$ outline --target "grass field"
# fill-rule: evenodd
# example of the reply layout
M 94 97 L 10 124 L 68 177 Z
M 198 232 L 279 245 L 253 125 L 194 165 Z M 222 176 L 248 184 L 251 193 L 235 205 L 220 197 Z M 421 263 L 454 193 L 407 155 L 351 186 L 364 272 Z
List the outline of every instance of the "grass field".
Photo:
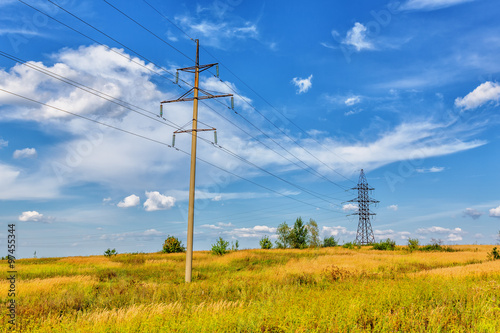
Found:
M 375 251 L 368 247 L 351 250 L 338 247 L 300 250 L 244 250 L 217 257 L 207 252 L 195 252 L 192 284 L 184 283 L 185 254 L 122 254 L 112 257 L 98 256 L 17 260 L 16 267 L 18 272 L 17 291 L 17 332 L 500 332 L 500 260 L 488 261 L 487 254 L 494 246 L 452 246 L 457 252 L 409 252 L 403 249 L 392 251 Z M 10 330 L 6 307 L 2 306 L 0 324 L 4 332 Z M 8 280 L 2 279 L 0 286 L 2 304 L 7 302 Z

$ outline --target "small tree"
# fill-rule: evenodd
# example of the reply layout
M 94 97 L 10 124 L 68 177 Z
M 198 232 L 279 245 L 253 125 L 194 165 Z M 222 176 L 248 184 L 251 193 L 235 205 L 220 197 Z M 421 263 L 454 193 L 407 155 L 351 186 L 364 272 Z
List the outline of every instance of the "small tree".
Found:
M 309 247 L 317 248 L 322 246 L 320 245 L 322 245 L 319 238 L 319 233 L 318 226 L 315 220 L 311 219 L 310 218 L 309 222 L 306 227 L 309 235 L 307 243 L 308 243 Z
M 378 250 L 395 250 L 396 245 L 395 241 L 394 241 L 389 238 L 388 238 L 384 241 L 381 240 L 379 243 L 374 243 L 373 245 L 373 249 Z
M 239 243 L 237 239 L 234 243 L 232 241 L 231 244 L 231 251 L 238 251 L 239 245 Z
M 169 235 L 165 241 L 164 243 L 162 252 L 165 253 L 176 253 L 185 252 L 185 249 L 181 242 L 178 238 Z
M 300 217 L 296 219 L 294 226 L 291 233 L 291 246 L 294 248 L 302 249 L 306 247 L 307 245 L 307 240 L 308 230 L 304 224 L 301 218 L 302 217 Z
M 494 247 L 492 251 L 487 254 L 487 256 L 488 260 L 500 260 L 500 253 L 497 249 L 497 247 Z
M 112 251 L 109 247 L 104 253 L 104 256 L 109 257 L 114 256 L 112 255 L 116 256 L 118 254 L 116 250 L 117 249 L 112 249 Z
M 338 245 L 338 241 L 333 237 L 335 236 L 331 236 L 329 237 L 325 237 L 323 243 L 322 247 L 334 247 Z
M 414 239 L 410 238 L 409 240 L 408 238 L 408 249 L 411 253 L 412 252 L 419 249 L 419 241 L 418 239 Z
M 212 254 L 219 255 L 223 255 L 229 252 L 228 250 L 229 242 L 226 241 L 221 237 L 220 236 L 216 243 L 212 245 L 212 249 L 211 250 Z
M 273 245 L 269 237 L 267 235 L 263 237 L 262 237 L 260 241 L 259 242 L 261 249 L 270 249 L 274 246 Z
M 287 224 L 288 223 L 284 222 L 283 223 L 279 225 L 276 232 L 278 237 L 275 243 L 277 248 L 282 249 L 289 248 L 291 245 L 291 234 L 292 230 L 291 229 Z

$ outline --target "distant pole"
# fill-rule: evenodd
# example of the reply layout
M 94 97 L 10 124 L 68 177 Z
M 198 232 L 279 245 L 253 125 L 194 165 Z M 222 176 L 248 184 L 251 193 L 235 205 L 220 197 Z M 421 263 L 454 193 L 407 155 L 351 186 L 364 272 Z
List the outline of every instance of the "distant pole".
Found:
M 369 187 L 363 170 L 362 168 L 361 170 L 358 183 L 356 187 L 352 188 L 354 190 L 358 190 L 358 197 L 349 201 L 350 202 L 358 202 L 358 212 L 352 215 L 359 215 L 359 219 L 356 238 L 356 243 L 362 245 L 374 244 L 375 240 L 370 220 L 370 215 L 377 215 L 374 213 L 370 212 L 369 205 L 372 203 L 378 203 L 379 201 L 374 199 L 369 196 L 369 192 L 375 189 Z
M 195 186 L 196 166 L 197 133 L 201 131 L 215 131 L 215 128 L 205 129 L 198 129 L 198 100 L 223 97 L 232 97 L 232 94 L 213 95 L 203 90 L 200 91 L 206 96 L 199 96 L 199 73 L 213 66 L 218 66 L 217 63 L 199 66 L 199 40 L 196 38 L 196 62 L 194 67 L 190 67 L 178 69 L 177 71 L 183 71 L 193 73 L 195 74 L 194 86 L 186 93 L 176 100 L 162 101 L 161 104 L 167 103 L 187 101 L 193 101 L 193 109 L 192 130 L 183 130 L 181 129 L 174 132 L 174 136 L 177 133 L 191 133 L 192 140 L 191 147 L 190 181 L 189 192 L 188 226 L 187 233 L 186 263 L 185 278 L 185 282 L 191 282 L 192 278 L 193 243 L 194 225 Z M 193 91 L 193 97 L 184 97 L 192 91 Z M 160 117 L 163 117 L 163 108 L 161 108 Z

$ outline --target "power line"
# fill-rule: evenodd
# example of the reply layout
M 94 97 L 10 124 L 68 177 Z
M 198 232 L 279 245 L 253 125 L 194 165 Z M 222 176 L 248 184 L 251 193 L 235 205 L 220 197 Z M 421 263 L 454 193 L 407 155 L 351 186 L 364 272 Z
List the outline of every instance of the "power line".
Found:
M 47 70 L 33 64 L 30 64 L 23 60 L 14 56 L 8 54 L 4 52 L 0 51 L 0 55 L 12 60 L 21 62 L 24 65 L 30 68 L 68 84 L 84 91 L 128 109 L 141 115 L 165 125 L 172 127 L 176 129 L 182 129 L 178 125 L 172 122 L 173 126 L 162 122 L 156 118 L 149 116 L 135 110 L 127 105 L 120 104 L 122 103 L 128 104 L 134 107 L 138 107 L 118 99 L 72 80 Z M 200 139 L 213 145 L 228 154 L 238 159 L 263 171 L 276 178 L 305 192 L 324 200 L 323 198 L 320 198 L 321 194 L 318 194 L 313 191 L 304 188 L 282 178 L 260 167 L 229 150 L 220 146 L 214 144 L 208 140 L 201 138 Z M 111 97 L 109 99 L 100 95 L 100 94 Z M 151 113 L 150 111 L 140 108 L 146 112 Z M 340 199 L 331 198 L 339 201 Z M 120 103 L 116 102 L 115 100 L 119 101 Z
M 292 138 L 284 131 L 275 124 L 266 116 L 250 103 L 229 85 L 221 79 L 218 80 L 228 87 L 234 94 L 238 96 L 247 104 L 259 114 L 268 122 L 272 125 L 308 154 L 326 167 L 347 180 L 354 183 L 353 181 L 337 171 L 321 160 L 304 147 L 296 140 Z M 217 61 L 235 77 L 277 112 L 292 124 L 307 135 L 311 137 L 318 144 L 327 149 L 336 156 L 349 163 L 351 163 L 331 151 L 321 143 L 307 133 L 307 132 L 278 110 L 268 101 L 253 89 L 237 75 L 231 71 L 228 67 L 223 64 L 203 46 L 201 48 Z M 155 12 L 172 24 L 178 29 L 191 39 L 192 39 L 187 33 L 175 24 L 158 10 L 144 0 Z M 333 182 L 331 182 L 345 190 L 348 189 L 347 188 Z M 151 31 L 145 28 L 138 22 L 130 18 L 133 21 L 148 31 Z M 168 45 L 172 46 L 161 38 L 160 39 Z M 128 17 L 126 14 L 120 11 L 124 15 Z M 306 163 L 300 160 L 300 161 L 306 165 Z M 218 76 L 211 73 L 216 77 Z M 109 3 L 105 0 L 106 3 Z
M 189 153 L 181 149 L 172 146 L 164 142 L 154 139 L 145 136 L 140 134 L 111 125 L 105 123 L 85 116 L 62 109 L 33 99 L 25 96 L 20 95 L 4 89 L 0 88 L 0 91 L 7 93 L 12 95 L 32 102 L 41 105 L 57 110 L 64 113 L 69 114 L 94 123 L 110 128 L 153 142 L 160 144 L 167 147 L 172 148 L 185 154 L 190 155 Z M 331 210 L 327 208 L 322 208 L 304 201 L 300 199 L 295 198 L 289 195 L 281 193 L 266 186 L 257 183 L 251 180 L 236 174 L 232 172 L 201 158 L 197 158 L 201 161 L 213 167 L 229 174 L 242 180 L 244 180 L 252 184 L 265 189 L 276 194 L 313 207 L 322 209 L 327 210 L 338 213 L 337 211 Z
M 284 147 L 247 119 L 241 114 L 241 113 L 235 112 L 239 115 L 246 121 L 262 133 L 280 147 L 300 162 L 307 166 L 307 168 L 301 167 L 302 169 L 339 187 L 345 190 L 346 188 L 330 180 L 326 177 L 315 170 Z M 130 48 L 82 19 L 50 0 L 47 0 L 51 3 L 77 19 L 88 26 L 114 41 L 120 45 L 134 53 L 140 57 L 160 68 L 171 75 L 174 76 L 171 72 L 156 64 L 141 54 Z M 182 54 L 190 59 L 189 57 L 158 36 L 135 20 L 108 2 L 104 0 L 110 6 L 159 39 Z M 49 17 L 61 24 L 82 35 L 106 47 L 112 51 L 122 56 L 122 54 L 115 51 L 105 45 L 69 26 L 59 21 L 45 13 L 31 6 L 20 0 L 17 0 L 23 3 Z M 266 144 L 265 146 L 295 165 L 300 167 L 297 163 L 292 161 L 268 146 Z M 244 98 L 239 96 L 248 104 L 260 113 L 260 112 L 247 102 Z M 186 85 L 191 86 L 191 84 L 182 80 Z M 234 91 L 231 87 L 221 80 L 223 83 Z M 290 136 L 289 138 L 297 144 Z M 149 68 L 141 64 L 142 67 Z M 263 144 L 263 142 L 257 139 L 257 140 Z M 154 72 L 157 74 L 162 75 L 156 72 Z M 236 126 L 232 121 L 231 123 Z M 152 6 L 148 3 L 151 8 Z M 266 116 L 260 114 L 264 117 Z

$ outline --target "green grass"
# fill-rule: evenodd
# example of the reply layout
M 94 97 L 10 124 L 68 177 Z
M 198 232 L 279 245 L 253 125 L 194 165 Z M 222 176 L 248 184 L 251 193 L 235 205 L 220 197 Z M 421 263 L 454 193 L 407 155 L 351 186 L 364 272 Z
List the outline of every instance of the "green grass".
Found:
M 196 252 L 194 258 L 193 283 L 184 283 L 184 254 L 124 254 L 108 258 L 102 256 L 74 258 L 19 260 L 17 331 L 22 332 L 500 332 L 500 261 L 487 261 L 486 256 L 491 247 L 482 246 L 479 251 L 462 247 L 460 252 L 410 252 L 400 249 L 393 251 L 375 251 L 365 247 L 354 250 L 335 248 L 295 250 L 244 250 L 221 256 L 212 255 L 207 252 Z M 0 327 L 3 332 L 8 331 L 6 307 L 1 307 Z M 7 300 L 5 292 L 0 300 L 5 304 Z M 0 284 L 5 291 L 6 281 Z

